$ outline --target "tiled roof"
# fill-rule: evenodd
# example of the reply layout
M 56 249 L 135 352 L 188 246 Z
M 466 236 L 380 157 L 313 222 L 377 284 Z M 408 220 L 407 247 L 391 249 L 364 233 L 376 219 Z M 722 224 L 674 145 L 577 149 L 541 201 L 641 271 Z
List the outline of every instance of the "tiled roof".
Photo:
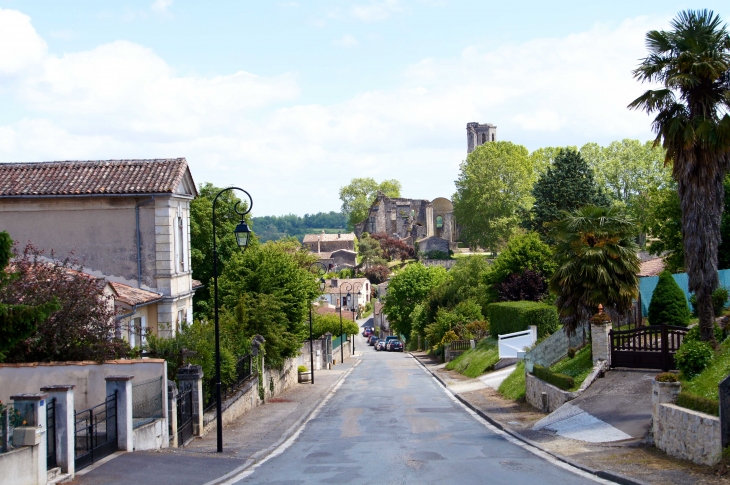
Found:
M 641 263 L 640 270 L 638 276 L 642 277 L 655 276 L 659 275 L 665 268 L 665 264 L 662 258 L 655 258 Z
M 341 289 L 342 283 L 347 283 L 353 287 L 350 291 L 355 290 L 356 287 L 358 291 L 362 291 L 364 295 L 366 292 L 365 288 L 365 284 L 370 282 L 367 278 L 354 278 L 350 279 L 338 279 L 336 288 L 332 286 L 332 280 L 326 280 L 327 284 L 325 290 L 326 293 L 335 294 L 339 294 L 341 290 L 345 294 L 348 292 L 347 287 Z M 358 287 L 354 286 L 357 282 Z
M 354 241 L 355 237 L 354 233 L 327 234 L 326 234 L 321 233 L 317 234 L 306 234 L 303 239 L 303 243 L 316 243 L 318 240 L 322 242 L 347 241 Z
M 148 304 L 162 299 L 162 295 L 157 293 L 133 287 L 123 284 L 115 282 L 109 282 L 109 284 L 114 289 L 118 296 L 115 300 L 131 306 Z
M 192 289 L 195 290 L 196 290 L 205 286 L 201 281 L 193 279 L 192 282 Z
M 171 159 L 82 161 L 67 161 L 32 163 L 0 163 L 0 196 L 43 195 L 135 194 L 173 193 L 179 186 L 187 170 L 187 163 L 185 158 Z
M 324 305 L 320 306 L 315 306 L 314 309 L 315 313 L 323 315 L 326 314 L 334 314 L 339 315 L 340 312 L 339 307 L 335 308 Z M 355 320 L 355 312 L 346 309 L 342 309 L 342 315 L 343 319 L 350 320 Z

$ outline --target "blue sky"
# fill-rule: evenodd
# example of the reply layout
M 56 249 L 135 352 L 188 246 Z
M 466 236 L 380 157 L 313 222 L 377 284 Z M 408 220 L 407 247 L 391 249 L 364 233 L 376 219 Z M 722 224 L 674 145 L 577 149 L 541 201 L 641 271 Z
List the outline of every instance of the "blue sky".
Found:
M 645 88 L 631 80 L 630 70 L 645 53 L 642 39 L 647 30 L 667 28 L 669 20 L 682 8 L 712 8 L 728 21 L 730 9 L 719 2 L 696 4 L 675 1 L 553 2 L 498 2 L 375 0 L 300 2 L 203 2 L 164 0 L 117 2 L 0 0 L 0 162 L 187 156 L 195 181 L 240 185 L 253 193 L 257 216 L 339 210 L 338 189 L 354 177 L 395 178 L 403 182 L 403 196 L 418 198 L 450 197 L 466 148 L 465 123 L 473 121 L 496 123 L 499 138 L 528 146 L 579 145 L 591 141 L 606 144 L 622 138 L 650 139 L 650 119 L 624 107 Z

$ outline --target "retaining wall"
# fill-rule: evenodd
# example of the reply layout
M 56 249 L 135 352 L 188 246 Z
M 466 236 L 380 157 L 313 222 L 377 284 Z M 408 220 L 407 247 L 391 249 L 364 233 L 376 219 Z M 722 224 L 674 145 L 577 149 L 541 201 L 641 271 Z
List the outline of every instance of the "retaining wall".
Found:
M 602 361 L 594 367 L 592 371 L 586 378 L 577 391 L 565 391 L 538 378 L 526 371 L 526 400 L 530 405 L 547 413 L 553 412 L 565 403 L 574 399 L 581 395 L 608 367 L 608 362 Z M 543 393 L 547 394 L 544 402 L 543 400 Z
M 551 335 L 525 354 L 525 361 L 526 369 L 531 372 L 534 364 L 538 364 L 548 368 L 566 356 L 570 347 L 577 348 L 588 342 L 589 334 L 588 323 L 577 328 L 576 333 L 569 338 L 564 330 L 559 330 Z
M 133 451 L 156 450 L 169 447 L 169 437 L 167 431 L 168 424 L 166 418 L 162 418 L 133 429 Z
M 653 430 L 655 446 L 670 455 L 704 465 L 713 465 L 719 462 L 721 457 L 721 439 L 720 418 L 681 407 L 673 404 L 664 403 L 657 405 L 653 418 Z

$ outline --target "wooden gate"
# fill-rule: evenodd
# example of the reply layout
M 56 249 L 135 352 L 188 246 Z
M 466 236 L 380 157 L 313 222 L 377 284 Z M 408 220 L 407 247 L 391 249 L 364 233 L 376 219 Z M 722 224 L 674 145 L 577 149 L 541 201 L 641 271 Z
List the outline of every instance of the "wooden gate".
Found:
M 620 367 L 654 369 L 660 369 L 664 371 L 676 369 L 674 356 L 687 332 L 686 328 L 662 324 L 658 325 L 646 326 L 623 330 L 610 330 L 609 339 L 611 347 L 611 367 Z

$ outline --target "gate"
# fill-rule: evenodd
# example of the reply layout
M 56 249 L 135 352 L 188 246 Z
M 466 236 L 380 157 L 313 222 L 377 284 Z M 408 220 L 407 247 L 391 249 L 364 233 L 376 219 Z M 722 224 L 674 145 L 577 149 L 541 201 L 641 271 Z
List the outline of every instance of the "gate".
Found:
M 75 413 L 75 468 L 79 470 L 112 453 L 117 451 L 117 391 L 113 394 L 108 396 L 104 402 L 91 408 Z
M 193 388 L 189 388 L 177 394 L 176 401 L 176 407 L 178 427 L 176 431 L 178 435 L 178 446 L 182 447 L 193 435 Z
M 612 330 L 608 333 L 611 347 L 611 367 L 620 367 L 654 369 L 659 369 L 667 371 L 676 369 L 674 356 L 687 332 L 686 328 L 662 324 L 658 325 L 646 326 L 625 330 Z
M 47 441 L 47 469 L 49 470 L 57 466 L 56 451 L 56 422 L 55 418 L 56 402 L 56 397 L 48 401 L 46 409 L 47 415 L 47 435 L 46 433 Z

